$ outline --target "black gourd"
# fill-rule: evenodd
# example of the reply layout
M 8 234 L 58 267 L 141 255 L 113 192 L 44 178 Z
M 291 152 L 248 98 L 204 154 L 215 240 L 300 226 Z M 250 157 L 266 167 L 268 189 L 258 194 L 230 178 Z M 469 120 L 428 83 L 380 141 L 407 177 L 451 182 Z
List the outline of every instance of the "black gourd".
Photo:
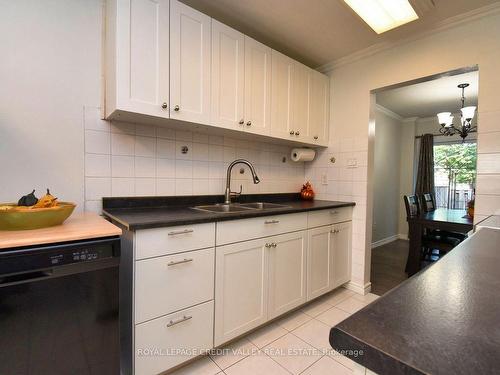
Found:
M 38 201 L 38 199 L 34 194 L 35 190 L 34 190 L 29 194 L 21 197 L 18 202 L 18 206 L 31 206 L 35 205 Z

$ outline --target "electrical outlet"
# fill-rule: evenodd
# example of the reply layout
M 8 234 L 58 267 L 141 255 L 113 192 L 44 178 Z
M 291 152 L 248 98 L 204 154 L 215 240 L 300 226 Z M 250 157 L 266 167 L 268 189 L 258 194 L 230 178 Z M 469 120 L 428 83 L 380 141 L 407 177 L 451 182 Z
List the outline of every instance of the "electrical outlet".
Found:
M 352 158 L 347 160 L 347 167 L 350 168 L 357 168 L 357 160 L 356 158 Z
M 321 176 L 321 184 L 324 185 L 328 185 L 328 180 L 326 172 L 325 174 L 324 172 Z

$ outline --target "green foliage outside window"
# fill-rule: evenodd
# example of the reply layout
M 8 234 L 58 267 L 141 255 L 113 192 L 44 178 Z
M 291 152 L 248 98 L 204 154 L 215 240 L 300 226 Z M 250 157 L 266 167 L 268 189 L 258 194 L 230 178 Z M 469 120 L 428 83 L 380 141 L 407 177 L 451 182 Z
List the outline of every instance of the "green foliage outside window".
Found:
M 434 145 L 434 160 L 435 168 L 446 170 L 448 174 L 448 178 L 451 179 L 452 173 L 455 173 L 456 183 L 467 183 L 474 184 L 476 173 L 477 151 L 477 143 L 456 143 L 458 144 Z

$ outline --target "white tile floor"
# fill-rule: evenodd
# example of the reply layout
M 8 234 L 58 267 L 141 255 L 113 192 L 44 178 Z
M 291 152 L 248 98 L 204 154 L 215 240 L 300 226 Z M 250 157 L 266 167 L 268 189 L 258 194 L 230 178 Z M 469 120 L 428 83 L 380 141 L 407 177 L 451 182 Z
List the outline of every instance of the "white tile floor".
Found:
M 213 375 L 217 374 L 238 375 L 286 375 L 295 374 L 318 375 L 326 374 L 339 375 L 345 375 L 352 374 L 355 363 L 348 359 L 340 356 L 333 352 L 329 343 L 328 338 L 331 327 L 335 325 L 374 300 L 379 297 L 371 293 L 363 296 L 342 288 L 340 288 L 307 305 L 259 329 L 228 345 L 225 354 L 206 356 L 172 373 L 176 375 Z

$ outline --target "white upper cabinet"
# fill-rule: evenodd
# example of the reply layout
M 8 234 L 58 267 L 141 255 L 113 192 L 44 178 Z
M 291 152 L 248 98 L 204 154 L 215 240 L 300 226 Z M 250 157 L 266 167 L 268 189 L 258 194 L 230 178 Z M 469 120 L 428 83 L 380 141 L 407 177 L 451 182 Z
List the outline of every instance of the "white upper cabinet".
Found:
M 117 115 L 117 111 L 125 111 L 139 113 L 158 117 L 169 118 L 169 0 L 115 0 L 107 2 L 106 45 L 106 117 L 113 118 Z
M 245 47 L 245 35 L 215 20 L 212 20 L 212 68 L 211 121 L 213 125 L 232 129 L 243 128 L 244 124 L 243 113 L 244 109 Z
M 292 83 L 294 68 L 294 61 L 288 57 L 274 50 L 272 52 L 272 70 L 271 77 L 272 81 L 271 90 L 271 135 L 280 138 L 288 138 L 293 139 L 295 130 L 292 128 L 291 117 L 292 95 Z
M 171 0 L 170 17 L 170 118 L 205 124 L 210 122 L 211 41 L 211 18 L 175 0 Z
M 310 76 L 310 87 L 309 92 L 310 96 L 309 101 L 309 109 L 308 113 L 309 117 L 308 121 L 309 127 L 309 138 L 312 143 L 323 144 L 328 144 L 329 112 L 329 77 L 311 69 Z
M 292 89 L 291 112 L 291 126 L 294 131 L 294 134 L 297 140 L 304 141 L 308 139 L 309 131 L 309 104 L 310 96 L 309 92 L 310 86 L 310 73 L 311 69 L 300 63 L 294 61 L 294 67 L 292 77 Z
M 326 146 L 328 142 L 329 110 L 329 78 L 243 34 L 176 0 L 106 0 L 106 49 L 105 118 L 126 121 L 159 124 L 177 120 L 277 138 L 311 145 Z M 192 124 L 185 124 L 186 128 L 193 129 Z
M 245 36 L 245 81 L 244 112 L 244 125 L 247 130 L 253 133 L 267 135 L 270 133 L 271 112 L 271 63 L 272 49 L 249 37 Z

